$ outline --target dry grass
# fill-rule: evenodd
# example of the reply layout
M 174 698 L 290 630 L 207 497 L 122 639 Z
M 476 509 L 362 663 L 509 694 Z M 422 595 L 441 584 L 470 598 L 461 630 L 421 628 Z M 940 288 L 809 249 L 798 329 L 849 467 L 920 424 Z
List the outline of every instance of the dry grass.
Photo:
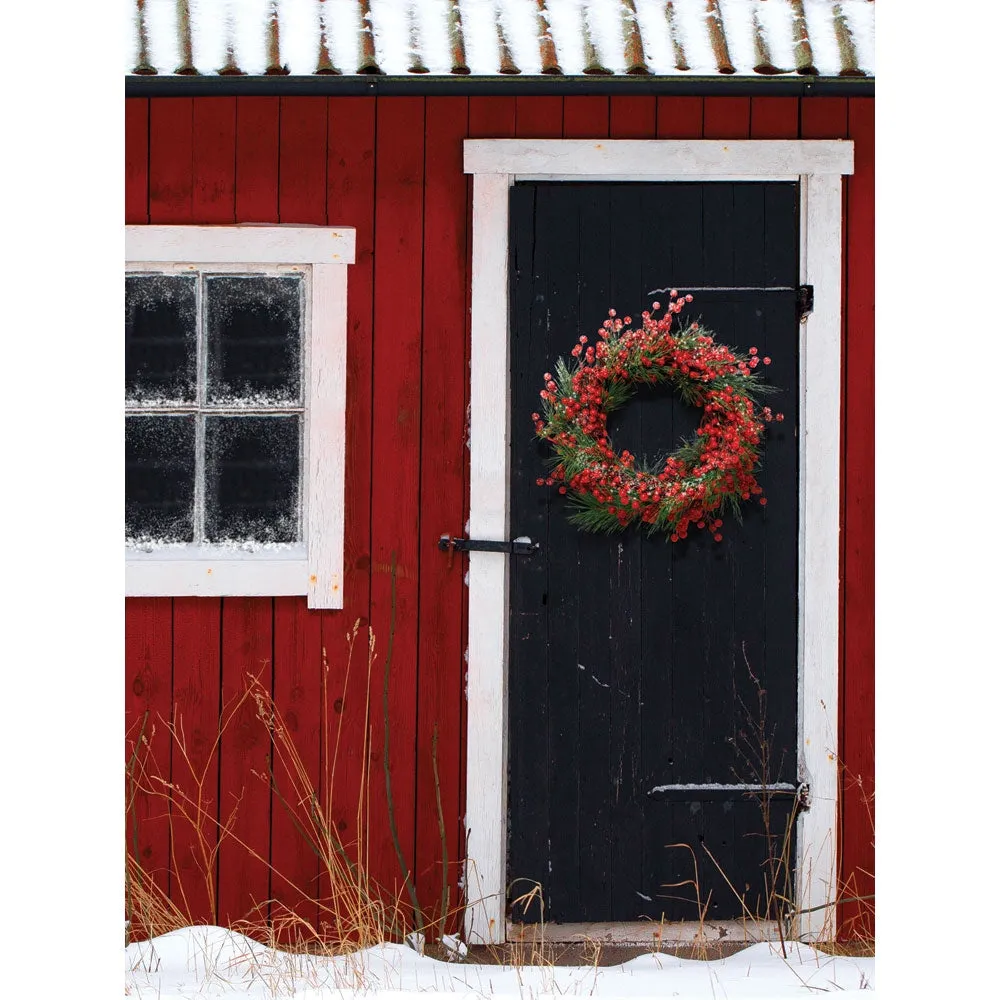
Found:
M 329 663 L 324 649 L 321 682 L 321 725 L 329 737 L 321 741 L 320 782 L 316 785 L 279 707 L 258 677 L 248 674 L 243 691 L 224 705 L 217 734 L 198 764 L 189 748 L 182 721 L 158 721 L 173 751 L 174 768 L 183 767 L 184 781 L 168 781 L 157 771 L 151 749 L 156 729 L 145 719 L 130 736 L 134 746 L 126 767 L 126 810 L 136 827 L 135 805 L 140 794 L 161 806 L 170 828 L 172 891 L 169 898 L 140 863 L 137 843 L 127 853 L 125 905 L 129 940 L 151 938 L 193 924 L 192 885 L 185 883 L 174 849 L 179 829 L 193 835 L 193 865 L 188 868 L 214 913 L 216 909 L 215 875 L 218 852 L 224 843 L 234 844 L 269 869 L 272 887 L 279 883 L 319 916 L 315 921 L 303 917 L 296 906 L 273 899 L 261 901 L 252 911 L 230 925 L 233 930 L 286 951 L 332 955 L 347 953 L 388 941 L 402 941 L 409 933 L 440 934 L 454 912 L 448 910 L 447 867 L 442 868 L 441 906 L 433 926 L 426 926 L 407 871 L 403 872 L 404 889 L 396 896 L 369 876 L 369 844 L 374 825 L 386 819 L 371 816 L 371 724 L 366 725 L 355 809 L 356 840 L 344 842 L 334 814 L 335 791 L 342 783 L 342 713 L 333 727 L 329 715 Z M 216 816 L 216 792 L 207 778 L 225 733 L 250 700 L 255 707 L 256 720 L 268 731 L 271 751 L 265 773 L 253 772 L 252 777 L 268 786 L 276 802 L 319 860 L 324 893 L 308 895 L 235 832 L 238 799 L 226 815 Z M 377 655 L 374 633 L 369 627 L 366 638 L 365 705 L 369 700 Z M 361 624 L 357 622 L 347 635 L 348 651 L 341 696 L 345 698 Z M 441 836 L 445 832 L 439 792 L 436 788 Z M 391 641 L 385 663 L 386 687 L 391 661 Z M 437 775 L 435 733 L 433 766 Z M 409 906 L 401 896 L 410 890 Z M 391 821 L 392 799 L 387 785 Z
M 329 715 L 329 666 L 324 649 L 321 682 L 323 741 L 317 787 L 281 712 L 259 677 L 248 675 L 244 690 L 224 707 L 215 739 L 199 766 L 188 744 L 182 721 L 157 720 L 173 749 L 174 768 L 183 767 L 184 783 L 166 781 L 156 770 L 151 749 L 158 728 L 145 717 L 129 737 L 134 747 L 126 766 L 126 812 L 134 820 L 138 794 L 162 805 L 175 845 L 178 828 L 193 832 L 195 872 L 214 912 L 216 863 L 220 846 L 230 841 L 269 869 L 272 885 L 280 883 L 320 915 L 316 921 L 305 919 L 289 904 L 265 899 L 231 929 L 286 952 L 337 955 L 391 941 L 402 941 L 415 932 L 429 939 L 442 936 L 446 923 L 460 908 L 449 905 L 444 820 L 437 777 L 436 729 L 433 742 L 435 792 L 443 854 L 442 889 L 433 920 L 426 920 L 408 873 L 404 870 L 403 887 L 395 896 L 373 880 L 368 871 L 369 843 L 374 823 L 387 821 L 370 814 L 372 720 L 365 727 L 355 815 L 356 840 L 344 842 L 333 812 L 335 790 L 342 781 L 342 713 L 333 727 Z M 318 859 L 326 892 L 308 895 L 234 832 L 239 800 L 225 816 L 216 816 L 215 790 L 208 783 L 209 768 L 226 731 L 250 699 L 258 721 L 268 732 L 271 748 L 266 773 L 256 773 Z M 753 911 L 705 844 L 702 851 L 740 903 L 745 943 L 766 939 L 775 921 L 783 954 L 796 916 L 792 886 L 792 835 L 798 810 L 794 807 L 782 831 L 772 830 L 769 786 L 774 768 L 766 719 L 766 696 L 752 670 L 758 703 L 736 749 L 744 767 L 761 786 L 759 798 L 768 850 L 763 872 L 766 890 L 762 908 Z M 131 940 L 157 936 L 195 923 L 189 903 L 192 887 L 178 877 L 177 857 L 170 855 L 174 891 L 168 896 L 139 862 L 137 843 L 126 859 L 126 912 Z M 534 883 L 511 903 L 516 912 L 537 915 L 537 923 L 519 923 L 505 946 L 485 945 L 489 961 L 506 966 L 555 966 L 571 953 L 597 968 L 605 950 L 602 942 L 586 939 L 570 944 L 547 941 L 542 885 Z M 874 901 L 858 893 L 853 874 L 823 906 L 827 929 L 815 946 L 828 954 L 873 955 L 871 940 L 835 941 L 833 916 L 848 902 L 856 911 L 841 927 L 841 937 L 856 938 L 873 925 Z M 671 846 L 691 853 L 692 877 L 663 889 L 692 888 L 698 929 L 683 949 L 690 958 L 718 958 L 718 939 L 709 931 L 710 892 L 704 899 L 698 855 L 688 843 Z M 365 704 L 369 704 L 377 658 L 373 630 L 362 635 L 357 622 L 347 637 L 348 650 L 341 697 L 345 698 L 360 634 L 365 648 Z M 873 793 L 867 794 L 859 777 L 844 779 L 861 794 L 874 832 Z M 666 924 L 651 928 L 652 950 L 668 949 Z M 390 632 L 382 690 L 387 690 L 392 648 Z M 388 781 L 389 821 L 392 826 L 392 799 Z M 442 948 L 427 951 L 445 957 Z

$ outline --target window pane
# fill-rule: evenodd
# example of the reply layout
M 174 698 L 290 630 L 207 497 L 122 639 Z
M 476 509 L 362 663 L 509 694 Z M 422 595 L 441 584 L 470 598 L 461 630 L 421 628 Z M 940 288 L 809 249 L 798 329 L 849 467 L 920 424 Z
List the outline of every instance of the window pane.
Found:
M 208 399 L 210 403 L 248 402 L 260 404 L 297 404 L 300 399 L 302 276 L 281 277 L 228 275 L 209 277 L 206 282 L 208 309 Z
M 139 403 L 168 402 L 193 402 L 195 398 L 196 372 L 196 277 L 185 275 L 127 275 L 126 280 L 126 325 L 125 332 L 126 368 L 126 400 Z
M 126 418 L 126 539 L 137 544 L 153 542 L 193 542 L 193 512 L 195 469 L 195 418 L 191 416 L 135 416 Z
M 285 543 L 299 540 L 300 416 L 207 417 L 205 429 L 205 534 L 208 542 L 250 541 L 264 543 Z

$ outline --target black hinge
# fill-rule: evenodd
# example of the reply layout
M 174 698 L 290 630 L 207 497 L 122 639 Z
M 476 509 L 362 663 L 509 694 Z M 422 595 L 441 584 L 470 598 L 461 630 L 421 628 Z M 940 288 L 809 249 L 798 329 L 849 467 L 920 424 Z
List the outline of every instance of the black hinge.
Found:
M 814 302 L 814 290 L 812 285 L 801 285 L 797 287 L 796 300 L 796 307 L 797 319 L 801 324 L 812 313 Z
M 540 544 L 529 538 L 520 538 L 505 541 L 495 540 L 479 540 L 442 535 L 439 540 L 438 547 L 442 551 L 452 552 L 459 551 L 465 552 L 472 551 L 498 552 L 516 555 L 527 555 L 539 550 Z

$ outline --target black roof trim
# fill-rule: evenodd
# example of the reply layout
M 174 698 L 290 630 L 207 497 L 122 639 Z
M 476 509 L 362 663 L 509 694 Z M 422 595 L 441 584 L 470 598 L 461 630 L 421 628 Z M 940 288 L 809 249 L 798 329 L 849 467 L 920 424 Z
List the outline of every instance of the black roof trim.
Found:
M 828 96 L 875 97 L 875 82 L 873 78 L 796 75 L 746 77 L 722 76 L 576 76 L 572 77 L 500 75 L 496 76 L 362 75 L 308 75 L 304 76 L 192 75 L 125 75 L 125 97 L 266 96 L 443 96 L 657 95 L 662 96 Z

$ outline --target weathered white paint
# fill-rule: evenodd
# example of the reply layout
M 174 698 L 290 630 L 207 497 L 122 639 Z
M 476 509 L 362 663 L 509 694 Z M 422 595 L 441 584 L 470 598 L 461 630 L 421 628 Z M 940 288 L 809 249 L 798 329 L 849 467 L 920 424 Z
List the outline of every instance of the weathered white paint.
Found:
M 347 270 L 345 266 L 317 263 L 313 267 L 312 298 L 312 331 L 309 340 L 307 415 L 308 461 L 305 520 L 308 552 L 307 606 L 314 608 L 343 608 L 344 475 L 345 459 Z
M 802 779 L 809 783 L 811 805 L 799 817 L 797 860 L 797 905 L 802 911 L 827 904 L 836 896 L 838 765 L 839 520 L 841 376 L 841 246 L 842 178 L 808 175 L 802 178 L 801 246 L 803 282 L 814 287 L 814 310 L 801 328 L 800 363 L 799 671 L 799 756 Z M 796 932 L 809 939 L 836 918 L 835 910 L 818 910 L 801 916 Z
M 308 561 L 302 547 L 297 555 L 275 558 L 263 553 L 218 552 L 214 557 L 208 553 L 198 558 L 143 558 L 126 552 L 126 596 L 295 596 L 305 593 L 304 581 L 308 572 Z
M 306 303 L 304 356 L 305 384 L 302 513 L 305 543 L 293 554 L 277 555 L 270 550 L 242 551 L 201 545 L 144 552 L 126 549 L 126 596 L 280 596 L 307 595 L 309 608 L 343 608 L 343 565 L 346 380 L 346 321 L 347 265 L 354 261 L 354 230 L 321 227 L 261 226 L 209 227 L 159 226 L 130 226 L 126 228 L 127 267 L 134 270 L 153 264 L 171 270 L 212 266 L 228 272 L 288 266 L 309 272 L 311 291 Z
M 814 285 L 814 312 L 802 326 L 800 364 L 800 431 L 799 778 L 810 783 L 812 807 L 799 815 L 797 905 L 802 910 L 830 901 L 836 871 L 839 477 L 841 301 L 841 175 L 854 172 L 852 141 L 670 141 L 466 140 L 465 170 L 473 175 L 473 220 L 470 533 L 476 538 L 507 538 L 509 490 L 508 187 L 519 179 L 757 180 L 799 180 L 802 200 L 802 282 Z M 501 942 L 505 939 L 506 777 L 507 564 L 505 555 L 470 553 L 467 805 L 466 936 L 470 942 Z M 796 931 L 807 939 L 832 922 L 835 913 L 821 911 L 801 917 Z
M 355 262 L 355 232 L 353 228 L 245 224 L 234 226 L 189 226 L 173 225 L 126 226 L 126 258 L 130 261 L 143 262 L 244 263 L 269 264 L 293 263 L 306 264 L 332 263 L 347 265 Z
M 468 717 L 466 817 L 467 857 L 465 892 L 470 904 L 465 912 L 468 942 L 503 941 L 505 930 L 506 763 L 507 759 L 506 667 L 507 625 L 506 602 L 508 571 L 506 554 L 475 551 L 469 553 L 469 667 L 467 687 Z M 507 308 L 509 177 L 495 174 L 476 178 L 473 197 L 473 253 L 470 450 L 470 537 L 506 540 L 509 521 L 509 350 Z
M 658 140 L 465 140 L 465 172 L 478 175 L 495 174 L 515 176 L 517 180 L 534 179 L 558 180 L 571 178 L 640 180 L 735 180 L 740 179 L 797 180 L 802 174 L 839 176 L 853 171 L 853 143 L 848 140 L 696 140 L 680 141 Z
M 544 942 L 557 943 L 586 942 L 606 944 L 647 946 L 654 950 L 661 945 L 705 943 L 746 944 L 780 939 L 776 921 L 748 920 L 662 922 L 644 921 L 609 923 L 585 922 L 569 923 L 521 924 L 507 922 L 507 942 Z

